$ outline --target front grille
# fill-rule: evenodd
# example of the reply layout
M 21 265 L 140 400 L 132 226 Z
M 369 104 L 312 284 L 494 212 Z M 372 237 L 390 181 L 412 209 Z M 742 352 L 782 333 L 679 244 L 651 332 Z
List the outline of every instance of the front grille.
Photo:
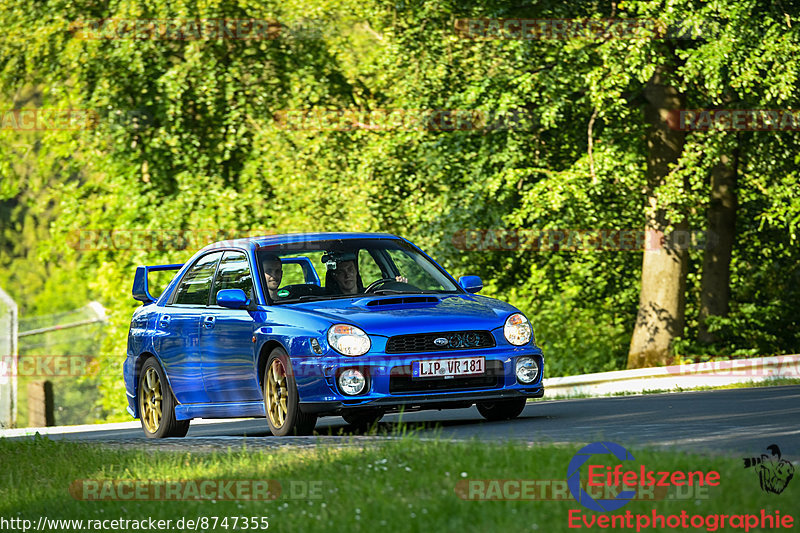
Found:
M 435 391 L 444 391 L 474 389 L 498 388 L 502 386 L 503 381 L 503 365 L 501 361 L 491 360 L 486 362 L 486 369 L 485 374 L 481 376 L 455 377 L 450 379 L 438 378 L 412 378 L 411 365 L 393 367 L 390 374 L 389 393 L 421 393 Z
M 429 352 L 462 349 L 489 348 L 495 346 L 494 336 L 488 331 L 460 331 L 458 332 L 448 332 L 402 335 L 389 337 L 386 347 L 386 353 L 412 353 Z

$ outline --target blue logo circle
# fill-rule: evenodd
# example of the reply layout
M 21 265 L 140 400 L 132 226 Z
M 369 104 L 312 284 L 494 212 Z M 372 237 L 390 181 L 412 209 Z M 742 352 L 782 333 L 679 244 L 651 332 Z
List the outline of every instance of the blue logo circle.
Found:
M 575 454 L 568 465 L 567 478 L 567 484 L 571 494 L 578 503 L 591 510 L 601 512 L 615 511 L 626 505 L 635 495 L 636 491 L 621 491 L 614 499 L 594 499 L 581 487 L 580 478 L 580 467 L 594 455 L 600 455 L 611 454 L 621 461 L 634 460 L 633 456 L 624 447 L 612 442 L 595 442 L 584 447 Z

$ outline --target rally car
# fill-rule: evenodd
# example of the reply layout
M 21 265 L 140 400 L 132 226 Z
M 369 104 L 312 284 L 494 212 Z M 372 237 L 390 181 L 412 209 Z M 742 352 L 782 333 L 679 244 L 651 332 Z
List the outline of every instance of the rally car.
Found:
M 311 434 L 318 417 L 338 415 L 357 427 L 376 423 L 386 412 L 469 407 L 475 403 L 482 416 L 490 420 L 512 419 L 521 413 L 528 398 L 542 397 L 543 355 L 528 319 L 517 309 L 502 301 L 478 295 L 483 283 L 477 275 L 454 278 L 410 241 L 390 234 L 356 233 L 308 233 L 258 237 L 219 242 L 205 247 L 184 264 L 137 267 L 132 296 L 144 304 L 133 313 L 123 371 L 130 415 L 139 419 L 148 438 L 184 437 L 192 418 L 265 417 L 272 435 Z M 152 296 L 148 284 L 149 271 L 178 270 L 177 274 L 158 297 Z

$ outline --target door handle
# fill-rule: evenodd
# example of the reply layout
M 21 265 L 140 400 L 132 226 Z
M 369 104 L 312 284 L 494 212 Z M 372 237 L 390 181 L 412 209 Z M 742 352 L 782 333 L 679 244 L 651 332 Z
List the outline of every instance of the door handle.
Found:
M 207 329 L 213 329 L 215 322 L 215 316 L 204 316 L 203 319 L 203 327 Z

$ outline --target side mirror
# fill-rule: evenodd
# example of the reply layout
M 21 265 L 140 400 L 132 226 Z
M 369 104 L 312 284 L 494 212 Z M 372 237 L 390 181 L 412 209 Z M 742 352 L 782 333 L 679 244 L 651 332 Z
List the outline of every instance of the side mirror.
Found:
M 243 290 L 239 289 L 225 289 L 217 292 L 216 299 L 216 304 L 222 307 L 234 309 L 242 309 L 247 307 L 250 302 Z
M 476 293 L 483 289 L 482 279 L 478 276 L 470 275 L 460 277 L 458 281 L 460 286 L 465 290 L 470 293 Z

